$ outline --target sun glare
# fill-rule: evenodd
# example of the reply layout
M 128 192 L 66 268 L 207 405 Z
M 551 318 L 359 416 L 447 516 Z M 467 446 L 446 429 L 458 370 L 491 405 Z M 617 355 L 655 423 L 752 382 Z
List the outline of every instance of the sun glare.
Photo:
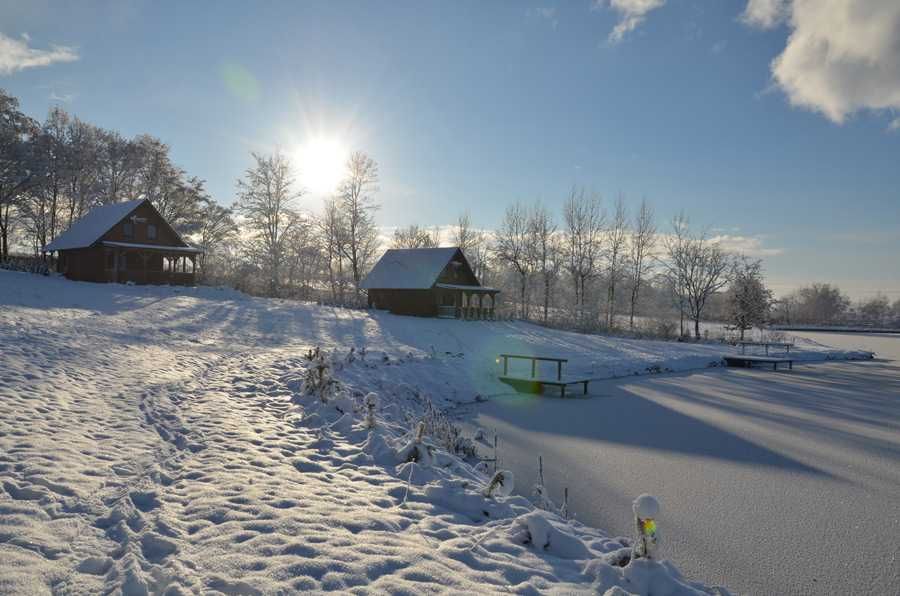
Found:
M 345 146 L 336 138 L 317 136 L 309 139 L 299 147 L 295 153 L 296 165 L 299 171 L 299 180 L 304 187 L 312 192 L 320 194 L 330 193 L 336 189 L 344 175 L 348 152 Z

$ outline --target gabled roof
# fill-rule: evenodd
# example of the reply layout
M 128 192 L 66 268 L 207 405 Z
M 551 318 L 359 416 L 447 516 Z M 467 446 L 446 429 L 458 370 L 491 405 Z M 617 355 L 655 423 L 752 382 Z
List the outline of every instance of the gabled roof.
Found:
M 440 248 L 390 249 L 381 258 L 359 286 L 364 289 L 430 289 L 436 282 L 441 273 L 458 252 L 462 254 L 457 247 L 444 247 Z
M 68 230 L 60 235 L 43 249 L 47 252 L 62 250 L 66 250 L 89 247 L 142 203 L 144 198 L 131 201 L 106 205 L 95 208 L 73 224 Z

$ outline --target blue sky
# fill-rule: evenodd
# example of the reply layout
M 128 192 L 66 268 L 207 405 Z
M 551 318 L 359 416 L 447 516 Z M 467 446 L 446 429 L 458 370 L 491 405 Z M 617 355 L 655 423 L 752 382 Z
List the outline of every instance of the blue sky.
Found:
M 697 225 L 714 227 L 734 245 L 764 257 L 772 286 L 780 292 L 811 281 L 836 281 L 856 298 L 879 291 L 900 299 L 900 136 L 895 104 L 878 103 L 885 93 L 880 80 L 843 85 L 828 68 L 787 66 L 775 73 L 771 61 L 790 48 L 789 34 L 806 25 L 802 15 L 767 23 L 765 15 L 748 24 L 749 9 L 772 1 L 652 0 L 655 10 L 633 13 L 628 0 L 553 2 L 166 2 L 54 3 L 0 2 L 0 35 L 43 52 L 64 45 L 78 58 L 37 67 L 0 69 L 0 86 L 21 99 L 25 111 L 41 119 L 57 103 L 90 122 L 131 135 L 148 132 L 170 144 L 175 160 L 190 173 L 206 179 L 213 197 L 226 205 L 234 199 L 234 181 L 250 163 L 250 151 L 293 150 L 312 136 L 329 136 L 368 152 L 381 164 L 380 221 L 383 226 L 448 224 L 464 209 L 483 227 L 495 226 L 507 204 L 518 199 L 560 206 L 573 183 L 598 190 L 610 203 L 620 192 L 634 204 L 646 196 L 664 220 L 683 209 Z M 637 22 L 618 39 L 609 39 L 617 24 L 637 15 Z M 313 211 L 322 199 L 311 193 L 302 204 Z M 853 89 L 871 87 L 873 93 L 863 97 Z M 821 94 L 820 77 L 831 82 Z

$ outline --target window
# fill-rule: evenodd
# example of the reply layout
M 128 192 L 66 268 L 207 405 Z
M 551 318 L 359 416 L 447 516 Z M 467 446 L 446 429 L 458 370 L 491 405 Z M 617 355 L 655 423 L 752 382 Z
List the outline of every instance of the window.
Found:
M 147 239 L 150 240 L 155 240 L 157 237 L 157 231 L 156 226 L 152 224 L 148 224 L 147 227 Z
M 128 238 L 133 238 L 134 234 L 134 224 L 131 222 L 125 222 L 123 225 L 123 235 Z

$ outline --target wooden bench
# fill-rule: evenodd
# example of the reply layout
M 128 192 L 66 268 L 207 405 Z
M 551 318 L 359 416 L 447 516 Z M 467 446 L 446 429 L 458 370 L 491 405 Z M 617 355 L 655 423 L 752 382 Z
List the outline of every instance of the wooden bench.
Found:
M 788 368 L 792 370 L 793 359 L 787 358 L 772 357 L 766 356 L 740 355 L 727 355 L 724 358 L 728 367 L 737 367 L 752 368 L 754 363 L 765 364 L 773 364 L 773 370 L 777 370 L 779 364 L 787 364 Z
M 793 343 L 779 342 L 768 342 L 746 341 L 739 341 L 735 343 L 741 347 L 741 354 L 745 354 L 745 348 L 748 346 L 764 346 L 766 356 L 769 356 L 769 346 L 774 347 L 783 348 L 788 353 L 790 353 L 790 349 L 795 346 Z
M 583 393 L 587 396 L 589 379 L 563 379 L 562 372 L 563 364 L 567 363 L 568 359 L 508 354 L 500 354 L 497 361 L 503 360 L 503 374 L 498 377 L 500 381 L 512 386 L 516 391 L 531 393 L 542 393 L 546 385 L 559 387 L 561 391 L 561 397 L 566 398 L 566 388 L 570 385 L 583 385 Z M 531 376 L 527 378 L 511 376 L 509 372 L 509 359 L 531 360 Z M 537 362 L 552 362 L 556 363 L 557 372 L 556 379 L 538 378 Z

